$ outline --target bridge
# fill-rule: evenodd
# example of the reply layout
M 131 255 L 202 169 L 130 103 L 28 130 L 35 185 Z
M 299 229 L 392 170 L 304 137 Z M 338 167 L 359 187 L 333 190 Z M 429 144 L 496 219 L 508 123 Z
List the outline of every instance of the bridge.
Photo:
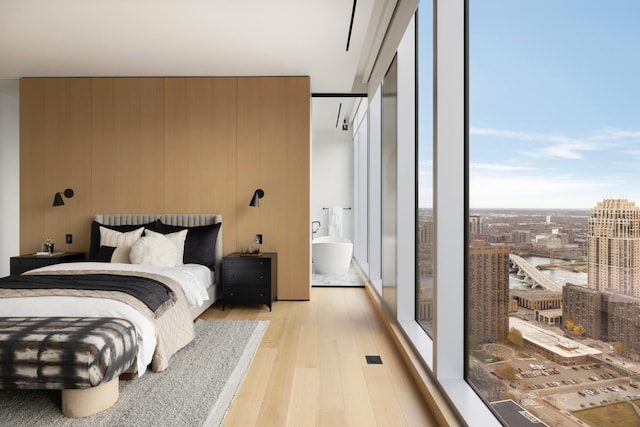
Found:
M 562 287 L 551 280 L 533 265 L 520 256 L 511 253 L 509 256 L 512 264 L 518 270 L 517 275 L 524 278 L 524 282 L 528 284 L 533 288 L 540 286 L 548 290 L 559 292 L 562 292 Z

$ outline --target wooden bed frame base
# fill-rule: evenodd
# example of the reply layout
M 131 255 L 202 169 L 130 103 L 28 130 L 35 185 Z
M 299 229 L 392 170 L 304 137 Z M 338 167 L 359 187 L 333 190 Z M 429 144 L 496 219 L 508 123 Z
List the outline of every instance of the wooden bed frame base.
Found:
M 67 417 L 74 418 L 79 418 L 94 415 L 112 406 L 117 402 L 119 395 L 119 378 L 117 377 L 110 381 L 91 388 L 83 389 L 62 389 L 62 414 Z

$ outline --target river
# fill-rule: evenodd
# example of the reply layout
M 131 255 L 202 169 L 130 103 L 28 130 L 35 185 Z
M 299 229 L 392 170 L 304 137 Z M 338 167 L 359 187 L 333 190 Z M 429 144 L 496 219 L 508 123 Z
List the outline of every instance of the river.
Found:
M 568 282 L 579 285 L 587 285 L 587 273 L 574 272 L 560 269 L 556 269 L 554 270 L 542 270 L 543 275 L 544 274 L 557 284 L 561 286 Z M 530 286 L 522 282 L 522 280 L 513 273 L 510 276 L 510 289 L 530 289 Z M 530 263 L 536 266 L 550 263 L 550 258 L 534 256 L 522 257 Z

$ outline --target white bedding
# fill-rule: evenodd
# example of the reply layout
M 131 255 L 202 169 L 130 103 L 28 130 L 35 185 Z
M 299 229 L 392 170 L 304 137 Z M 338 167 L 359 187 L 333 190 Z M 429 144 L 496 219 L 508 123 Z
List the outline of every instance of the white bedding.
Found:
M 127 319 L 134 324 L 138 337 L 139 348 L 137 358 L 137 365 L 138 375 L 143 375 L 152 359 L 156 345 L 156 333 L 154 325 L 139 312 L 125 303 L 109 299 L 97 298 L 86 298 L 67 296 L 48 296 L 46 297 L 7 298 L 0 298 L 0 317 L 15 317 L 31 316 L 38 317 L 61 316 L 112 317 Z M 208 297 L 206 289 L 213 284 L 213 272 L 206 267 L 194 264 L 189 264 L 178 267 L 159 267 L 129 264 L 83 262 L 52 265 L 29 271 L 34 272 L 65 270 L 78 270 L 89 269 L 139 271 L 163 275 L 173 279 L 180 284 L 186 295 L 189 305 L 193 307 L 200 306 Z
M 162 275 L 170 278 L 179 283 L 185 294 L 190 308 L 201 306 L 209 297 L 207 293 L 207 288 L 213 285 L 214 279 L 214 272 L 205 266 L 197 264 L 186 264 L 175 267 L 162 267 L 146 265 L 123 263 L 85 262 L 75 262 L 50 265 L 32 270 L 27 273 L 48 271 L 53 272 L 57 270 L 105 270 L 138 271 Z

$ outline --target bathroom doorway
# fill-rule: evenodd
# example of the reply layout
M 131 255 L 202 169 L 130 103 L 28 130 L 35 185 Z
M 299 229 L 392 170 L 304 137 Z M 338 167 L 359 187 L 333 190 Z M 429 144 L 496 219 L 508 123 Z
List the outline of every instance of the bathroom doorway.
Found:
M 362 122 L 362 115 L 366 108 L 366 97 L 362 95 L 327 95 L 313 94 L 312 99 L 312 131 L 311 222 L 309 230 L 312 241 L 312 286 L 363 286 L 352 262 L 354 237 L 356 233 L 354 194 L 355 157 L 357 149 L 354 143 L 359 127 L 367 124 Z M 331 240 L 320 245 L 320 240 Z

